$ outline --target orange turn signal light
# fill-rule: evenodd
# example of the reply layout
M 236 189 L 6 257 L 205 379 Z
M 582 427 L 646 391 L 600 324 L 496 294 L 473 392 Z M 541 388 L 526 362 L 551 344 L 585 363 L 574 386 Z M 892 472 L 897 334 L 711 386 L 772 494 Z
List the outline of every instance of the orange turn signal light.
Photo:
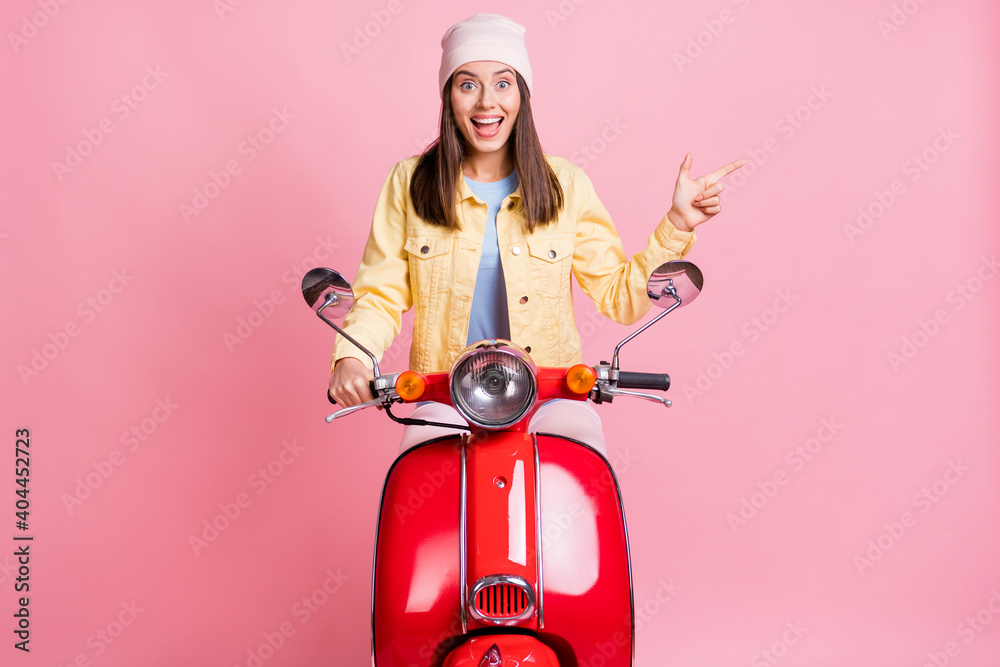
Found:
M 423 395 L 426 389 L 426 380 L 423 375 L 414 371 L 404 371 L 399 376 L 395 384 L 395 388 L 398 395 L 403 399 L 407 401 L 412 401 L 420 399 Z
M 568 369 L 566 376 L 566 384 L 570 391 L 577 394 L 586 394 L 594 387 L 597 377 L 596 371 L 592 367 L 582 364 L 577 364 Z

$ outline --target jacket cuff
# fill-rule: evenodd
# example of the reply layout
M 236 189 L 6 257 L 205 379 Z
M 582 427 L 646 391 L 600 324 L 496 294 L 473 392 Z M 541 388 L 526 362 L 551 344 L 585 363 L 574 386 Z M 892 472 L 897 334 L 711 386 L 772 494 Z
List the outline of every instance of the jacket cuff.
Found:
M 682 258 L 688 253 L 696 240 L 696 236 L 694 231 L 687 232 L 681 231 L 675 228 L 665 214 L 655 231 L 655 237 L 661 246 Z
M 331 362 L 330 373 L 332 374 L 338 361 L 345 358 L 355 358 L 362 362 L 369 370 L 373 370 L 373 365 L 371 359 L 361 351 L 355 348 L 356 354 L 352 353 L 336 354 L 332 355 Z

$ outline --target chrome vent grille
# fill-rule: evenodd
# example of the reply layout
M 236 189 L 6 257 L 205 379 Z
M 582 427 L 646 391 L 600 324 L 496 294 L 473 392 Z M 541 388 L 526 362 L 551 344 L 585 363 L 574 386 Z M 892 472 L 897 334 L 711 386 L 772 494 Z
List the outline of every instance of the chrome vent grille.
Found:
M 528 597 L 525 591 L 512 583 L 499 583 L 481 589 L 476 596 L 475 605 L 478 612 L 487 618 L 506 619 L 518 617 L 528 609 Z
M 531 616 L 534 610 L 534 590 L 523 578 L 509 575 L 491 575 L 478 580 L 472 589 L 469 599 L 469 606 L 473 616 L 483 621 L 504 625 L 519 622 Z

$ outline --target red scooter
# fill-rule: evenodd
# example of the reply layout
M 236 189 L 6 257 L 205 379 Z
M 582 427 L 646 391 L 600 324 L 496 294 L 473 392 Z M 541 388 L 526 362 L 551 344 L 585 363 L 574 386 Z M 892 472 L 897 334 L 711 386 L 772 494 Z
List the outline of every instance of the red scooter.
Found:
M 328 422 L 377 404 L 390 418 L 405 424 L 426 424 L 391 414 L 394 404 L 431 400 L 452 405 L 468 422 L 468 433 L 439 437 L 404 451 L 390 467 L 382 494 L 375 548 L 372 596 L 372 648 L 375 667 L 630 667 L 634 659 L 634 624 L 629 549 L 622 503 L 614 472 L 605 457 L 587 445 L 560 436 L 525 432 L 532 413 L 545 401 L 557 398 L 605 403 L 625 394 L 671 406 L 662 396 L 627 389 L 666 390 L 671 382 L 666 374 L 626 372 L 619 369 L 620 347 L 671 311 L 697 297 L 703 283 L 701 272 L 690 262 L 674 261 L 661 265 L 648 281 L 648 296 L 665 311 L 617 344 L 611 363 L 567 368 L 538 368 L 524 350 L 505 340 L 483 340 L 463 351 L 449 372 L 380 374 L 376 358 L 331 321 L 347 313 L 354 301 L 350 284 L 331 269 L 314 269 L 303 278 L 303 294 L 318 316 L 359 347 L 374 361 L 373 400 L 327 416 Z

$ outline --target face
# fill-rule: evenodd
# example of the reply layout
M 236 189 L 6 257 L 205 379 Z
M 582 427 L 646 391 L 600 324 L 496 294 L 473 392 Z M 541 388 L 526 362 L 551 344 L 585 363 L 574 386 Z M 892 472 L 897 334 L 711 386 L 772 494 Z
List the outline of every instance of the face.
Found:
M 504 149 L 512 131 L 520 106 L 520 92 L 517 85 L 514 69 L 502 63 L 490 61 L 475 61 L 460 66 L 454 74 L 450 95 L 456 124 L 473 153 L 492 153 Z

